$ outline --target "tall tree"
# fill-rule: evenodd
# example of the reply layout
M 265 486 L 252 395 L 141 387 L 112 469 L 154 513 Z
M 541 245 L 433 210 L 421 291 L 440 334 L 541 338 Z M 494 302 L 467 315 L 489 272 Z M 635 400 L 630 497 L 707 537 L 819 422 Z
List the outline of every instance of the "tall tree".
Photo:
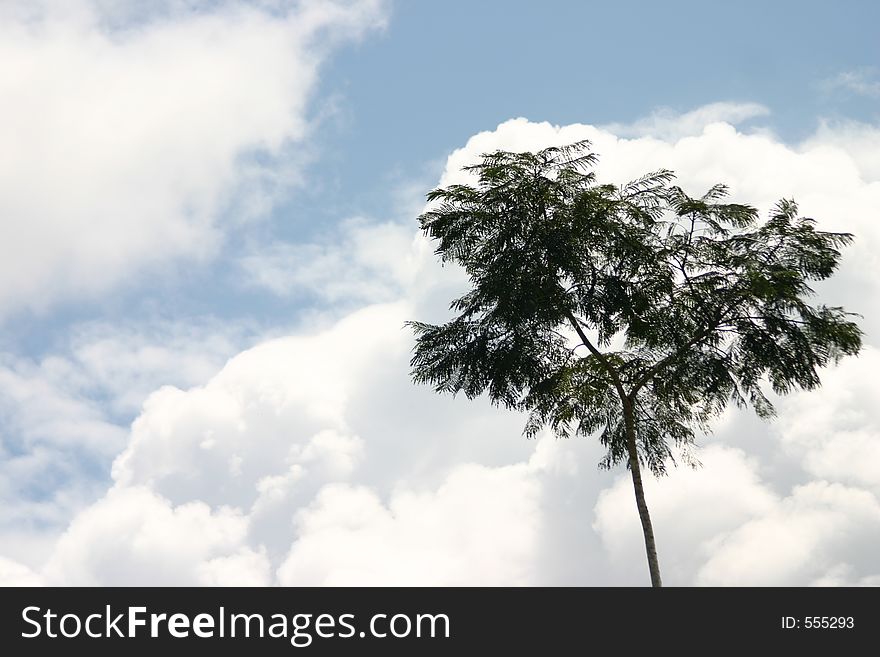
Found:
M 596 435 L 608 452 L 600 465 L 609 468 L 624 462 L 631 473 L 653 587 L 662 585 L 657 550 L 643 483 L 644 468 L 660 476 L 676 454 L 688 459 L 697 432 L 709 432 L 709 422 L 731 403 L 752 407 L 764 419 L 773 415 L 773 405 L 764 393 L 767 386 L 777 394 L 819 386 L 819 368 L 861 348 L 861 331 L 842 308 L 808 304 L 811 282 L 831 277 L 851 234 L 818 231 L 812 219 L 799 217 L 794 201 L 781 200 L 764 222 L 752 206 L 723 202 L 728 189 L 720 184 L 694 199 L 673 184 L 674 174 L 663 169 L 621 186 L 597 184 L 593 168 L 597 159 L 586 141 L 533 153 L 494 152 L 467 169 L 477 177 L 474 185 L 452 185 L 429 192 L 429 208 L 419 219 L 423 232 L 437 242 L 436 255 L 464 267 L 472 289 L 450 304 L 456 316 L 442 326 L 410 321 L 417 337 L 411 364 L 414 381 L 433 385 L 438 392 L 463 393 L 470 399 L 486 393 L 495 404 L 529 413 L 524 433 L 531 436 L 548 426 L 560 437 Z

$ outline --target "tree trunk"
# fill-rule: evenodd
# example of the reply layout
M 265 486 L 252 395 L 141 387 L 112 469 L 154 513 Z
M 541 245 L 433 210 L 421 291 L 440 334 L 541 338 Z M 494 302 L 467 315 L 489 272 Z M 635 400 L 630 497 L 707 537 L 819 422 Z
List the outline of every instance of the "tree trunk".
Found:
M 659 563 L 652 524 L 646 501 L 638 456 L 635 431 L 635 426 L 632 405 L 627 399 L 623 405 L 626 440 L 629 459 L 630 470 L 633 483 L 638 511 L 642 527 L 652 586 L 657 588 L 662 586 Z

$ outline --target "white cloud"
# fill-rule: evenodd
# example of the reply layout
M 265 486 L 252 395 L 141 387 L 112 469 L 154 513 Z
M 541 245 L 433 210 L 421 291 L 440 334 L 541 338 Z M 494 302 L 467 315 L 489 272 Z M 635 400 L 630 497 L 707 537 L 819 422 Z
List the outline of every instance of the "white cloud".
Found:
M 308 104 L 317 79 L 317 71 L 330 46 L 382 24 L 384 10 L 379 0 L 347 2 L 168 2 L 164 3 L 80 2 L 6 5 L 0 27 L 0 162 L 0 219 L 5 237 L 0 247 L 0 313 L 24 307 L 40 309 L 50 302 L 103 292 L 168 260 L 178 258 L 204 259 L 214 254 L 223 236 L 222 214 L 233 201 L 243 209 L 273 193 L 272 178 L 279 177 L 308 130 Z M 259 152 L 272 163 L 261 167 L 252 156 Z
M 698 470 L 678 469 L 662 480 L 649 479 L 646 486 L 666 584 L 679 585 L 823 585 L 869 581 L 880 574 L 873 547 L 880 536 L 880 503 L 871 492 L 819 479 L 794 488 L 789 496 L 781 497 L 761 478 L 759 464 L 738 450 L 717 446 L 706 449 L 701 455 L 705 467 Z M 623 474 L 612 488 L 602 492 L 596 505 L 594 526 L 601 538 L 618 583 L 639 584 L 645 574 L 632 566 L 644 560 L 643 540 L 638 519 L 631 509 L 633 502 L 632 484 Z
M 150 395 L 114 468 L 114 490 L 75 520 L 43 573 L 54 582 L 81 571 L 83 581 L 129 583 L 129 567 L 178 583 L 269 581 L 275 572 L 280 583 L 618 583 L 641 584 L 647 581 L 640 531 L 626 472 L 611 477 L 595 471 L 599 449 L 592 442 L 521 439 L 522 417 L 476 402 L 439 397 L 407 380 L 411 336 L 401 327 L 405 318 L 440 319 L 460 276 L 437 267 L 429 244 L 396 228 L 382 241 L 388 226 L 357 225 L 358 238 L 303 253 L 304 262 L 354 262 L 352 302 L 399 296 L 396 301 L 368 306 L 304 333 L 265 342 L 236 356 L 206 382 L 187 388 L 166 386 Z M 703 449 L 703 470 L 680 470 L 647 486 L 666 577 L 669 583 L 871 583 L 879 574 L 868 547 L 876 542 L 877 506 L 874 471 L 853 458 L 871 445 L 873 396 L 862 386 L 876 359 L 872 351 L 825 374 L 825 388 L 785 404 L 776 425 L 754 424 L 768 445 L 758 459 L 730 446 Z M 600 178 L 620 182 L 659 167 L 675 168 L 685 189 L 697 194 L 716 182 L 729 182 L 735 197 L 766 208 L 783 196 L 794 196 L 822 227 L 855 231 L 859 246 L 849 250 L 837 282 L 821 290 L 826 297 L 864 311 L 877 299 L 878 264 L 872 259 L 880 237 L 870 213 L 880 205 L 880 186 L 865 179 L 865 161 L 834 140 L 817 138 L 794 147 L 766 134 L 744 134 L 718 119 L 717 108 L 683 118 L 681 128 L 663 127 L 679 137 L 647 136 L 627 139 L 590 125 L 555 126 L 516 119 L 477 136 L 450 156 L 441 185 L 462 179 L 459 167 L 496 148 L 533 149 L 589 137 L 600 155 Z M 126 505 L 135 509 L 118 540 L 103 538 Z M 179 547 L 175 534 L 184 523 L 199 527 L 205 537 Z M 323 288 L 330 279 L 322 272 L 302 284 Z M 759 563 L 766 542 L 779 540 L 766 564 Z M 876 318 L 866 318 L 869 343 L 877 338 Z M 725 436 L 747 425 L 726 418 Z M 836 442 L 863 431 L 864 444 Z M 713 119 L 694 133 L 694 115 Z M 102 567 L 98 560 L 112 556 L 120 569 Z M 790 467 L 784 479 L 780 478 L 777 460 Z
M 823 82 L 823 86 L 827 91 L 832 92 L 843 90 L 860 96 L 875 97 L 880 96 L 880 80 L 875 69 L 869 67 L 854 70 L 841 72 L 840 74 Z
M 107 490 L 111 460 L 126 446 L 128 425 L 149 393 L 165 383 L 189 386 L 205 382 L 227 359 L 246 344 L 246 329 L 227 323 L 222 325 L 209 321 L 185 324 L 154 321 L 129 324 L 86 323 L 70 327 L 68 344 L 36 361 L 0 353 L 0 495 L 7 501 L 0 510 L 0 538 L 4 554 L 34 566 L 44 561 L 53 543 L 75 514 L 91 504 Z
M 126 582 L 132 585 L 264 585 L 270 582 L 266 557 L 244 545 L 248 520 L 233 509 L 222 508 L 212 511 L 205 503 L 195 502 L 175 506 L 148 490 L 138 486 L 112 490 L 101 500 L 78 516 L 58 542 L 58 548 L 44 570 L 46 583 L 60 585 L 106 585 Z
M 869 124 L 849 121 L 845 122 L 833 122 L 825 120 L 821 122 L 815 134 L 803 143 L 803 148 L 810 149 L 816 148 L 835 149 L 842 151 L 845 155 L 853 160 L 864 182 L 880 182 L 880 128 Z
M 115 456 L 125 444 L 126 432 L 121 426 L 137 413 L 148 394 L 159 386 L 170 384 L 189 386 L 204 382 L 244 344 L 243 330 L 233 325 L 218 326 L 210 323 L 203 326 L 159 323 L 153 324 L 111 326 L 95 323 L 73 326 L 70 330 L 70 343 L 62 350 L 36 361 L 0 352 L 0 426 L 4 427 L 6 436 L 1 442 L 9 448 L 28 451 L 40 446 L 83 449 L 94 456 Z
M 396 490 L 386 507 L 371 489 L 340 484 L 323 487 L 310 506 L 297 513 L 298 538 L 277 573 L 280 585 L 460 585 L 523 585 L 535 582 L 534 556 L 541 525 L 538 503 L 540 488 L 528 465 L 523 464 L 496 468 L 465 464 L 455 468 L 435 491 Z
M 790 496 L 780 501 L 771 512 L 748 522 L 727 535 L 719 537 L 712 547 L 710 556 L 697 575 L 696 582 L 709 585 L 799 585 L 827 583 L 827 578 L 857 572 L 861 581 L 877 581 L 879 568 L 876 559 L 876 546 L 880 540 L 880 502 L 869 492 L 823 481 L 817 481 L 795 488 Z
M 671 471 L 670 475 L 661 479 L 646 478 L 645 486 L 666 583 L 676 585 L 689 584 L 697 567 L 710 553 L 715 537 L 773 509 L 777 498 L 760 480 L 755 465 L 741 451 L 713 445 L 701 451 L 699 457 L 704 466 L 697 469 L 682 467 Z M 641 526 L 634 510 L 634 495 L 629 473 L 622 473 L 612 487 L 602 492 L 595 507 L 594 527 L 600 536 L 611 563 L 620 579 L 619 583 L 638 584 L 643 581 L 647 566 L 642 567 L 645 558 Z
M 606 131 L 622 137 L 649 137 L 663 139 L 669 141 L 699 135 L 706 126 L 715 123 L 739 124 L 755 118 L 770 115 L 768 107 L 755 103 L 715 102 L 684 113 L 677 112 L 669 108 L 658 109 L 648 116 L 629 124 L 614 123 L 601 127 Z
M 33 586 L 39 586 L 42 582 L 40 576 L 24 565 L 0 556 L 0 587 Z
M 143 414 L 133 424 L 130 444 L 114 465 L 114 478 L 123 485 L 148 484 L 175 502 L 191 499 L 248 506 L 257 498 L 257 482 L 267 475 L 283 474 L 291 465 L 314 463 L 323 452 L 320 446 L 349 444 L 315 437 L 324 430 L 348 436 L 347 405 L 352 392 L 384 358 L 404 348 L 401 328 L 406 315 L 402 306 L 376 306 L 353 314 L 319 335 L 291 337 L 266 342 L 238 355 L 206 384 L 186 391 L 167 386 L 157 391 L 145 402 Z
M 325 302 L 377 303 L 398 299 L 414 278 L 418 264 L 411 246 L 415 238 L 411 226 L 388 222 L 377 224 L 361 219 L 351 219 L 335 228 L 332 235 L 319 242 L 305 244 L 277 242 L 261 248 L 242 258 L 240 265 L 245 273 L 246 281 L 252 285 L 265 288 L 280 296 L 292 297 L 315 296 Z
M 17 437 L 21 447 L 29 449 L 41 444 L 63 447 L 83 446 L 96 453 L 111 455 L 124 445 L 126 432 L 107 420 L 100 406 L 65 389 L 59 383 L 72 369 L 67 361 L 56 359 L 44 361 L 38 365 L 25 360 L 6 357 L 0 364 L 0 421 Z
M 54 362 L 62 369 L 68 386 L 83 393 L 96 391 L 108 401 L 110 409 L 117 414 L 135 414 L 149 394 L 162 384 L 188 387 L 204 383 L 231 357 L 252 341 L 255 328 L 233 322 L 214 320 L 190 320 L 186 323 L 157 320 L 150 322 L 113 324 L 107 323 L 86 323 L 73 327 L 69 348 L 70 354 L 60 359 L 48 359 L 42 364 L 45 371 L 47 361 Z M 62 384 L 61 376 L 56 376 L 57 383 Z
M 409 509 L 418 500 L 436 497 L 434 531 L 443 532 L 451 503 L 458 512 L 465 506 L 462 481 L 476 481 L 475 477 L 452 476 L 448 485 L 446 471 L 462 458 L 475 457 L 493 464 L 531 453 L 532 445 L 520 437 L 521 417 L 506 418 L 485 404 L 473 404 L 470 411 L 449 418 L 450 402 L 437 404 L 431 391 L 411 387 L 406 372 L 408 337 L 401 324 L 412 311 L 402 304 L 374 306 L 351 315 L 319 334 L 271 340 L 237 356 L 206 384 L 186 391 L 166 386 L 151 396 L 133 427 L 131 442 L 114 466 L 117 495 L 131 488 L 161 496 L 172 510 L 197 502 L 213 509 L 233 509 L 247 519 L 247 544 L 255 554 L 265 554 L 278 565 L 299 533 L 315 526 L 294 523 L 295 510 L 311 506 L 325 485 L 356 481 L 373 496 L 398 487 L 419 493 L 395 493 L 390 526 L 409 536 L 412 518 L 406 514 L 398 520 L 399 508 Z M 86 557 L 84 544 L 100 533 L 93 526 L 111 525 L 118 505 L 104 500 L 85 512 L 87 528 L 69 532 L 77 538 L 60 541 L 50 570 L 54 578 Z M 484 466 L 474 467 L 491 481 L 499 481 L 498 499 L 471 506 L 473 515 L 462 518 L 470 526 L 483 521 L 483 511 L 497 512 L 523 499 L 516 486 L 509 490 L 500 485 L 511 478 Z M 457 424 L 459 433 L 481 437 L 489 428 L 508 427 L 508 432 L 466 445 L 460 437 L 450 442 L 445 430 Z M 114 571 L 101 582 L 124 582 L 125 571 Z M 423 428 L 426 408 L 438 427 L 434 432 Z M 165 525 L 153 524 L 143 532 L 159 531 Z M 500 569 L 492 581 L 504 581 Z M 544 453 L 543 460 L 552 467 L 552 459 Z M 124 539 L 112 549 L 123 550 Z M 160 568 L 151 562 L 142 568 Z M 517 556 L 525 551 L 512 547 Z
M 865 487 L 880 495 L 880 390 L 876 384 L 876 374 L 880 367 L 880 352 L 874 347 L 866 347 L 857 359 L 846 359 L 839 366 L 826 370 L 823 377 L 823 387 L 814 391 L 797 393 L 782 401 L 780 410 L 782 414 L 780 425 L 783 444 L 793 459 L 801 460 L 806 470 L 817 477 Z

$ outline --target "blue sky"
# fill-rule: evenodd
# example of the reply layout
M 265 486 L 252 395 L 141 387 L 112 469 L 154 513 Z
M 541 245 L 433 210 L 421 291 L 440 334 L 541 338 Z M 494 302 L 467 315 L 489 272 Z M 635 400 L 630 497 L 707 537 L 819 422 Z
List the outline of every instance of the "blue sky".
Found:
M 448 153 L 461 145 L 466 137 L 518 116 L 560 125 L 572 123 L 630 123 L 659 110 L 681 113 L 717 101 L 761 103 L 770 111 L 759 121 L 785 141 L 795 142 L 809 135 L 821 120 L 877 122 L 878 98 L 834 83 L 841 75 L 856 73 L 877 85 L 880 51 L 872 28 L 880 19 L 880 8 L 873 2 L 809 2 L 741 3 L 736 9 L 697 2 L 646 3 L 504 2 L 466 2 L 454 0 L 440 4 L 391 3 L 387 27 L 358 42 L 343 45 L 323 62 L 320 80 L 310 102 L 308 116 L 314 122 L 302 184 L 286 190 L 260 226 L 247 226 L 240 239 L 309 239 L 351 215 L 398 219 L 403 208 L 397 190 L 410 186 L 427 189 L 438 179 Z M 61 303 L 36 317 L 28 313 L 7 319 L 6 339 L 16 335 L 21 342 L 12 347 L 35 355 L 73 320 L 157 312 L 254 316 L 266 321 L 289 320 L 296 308 L 237 285 L 227 257 L 162 274 L 162 278 L 124 284 L 112 297 Z M 227 255 L 240 245 L 234 238 L 226 245 Z
M 657 166 L 680 167 L 683 181 L 702 186 L 713 148 L 725 147 L 716 170 L 761 206 L 768 194 L 801 192 L 815 211 L 839 207 L 842 220 L 865 220 L 878 193 L 876 150 L 880 120 L 880 6 L 872 2 L 741 2 L 737 6 L 700 2 L 406 2 L 164 1 L 147 11 L 129 1 L 14 2 L 0 9 L 0 91 L 13 100 L 0 115 L 0 162 L 0 224 L 6 236 L 0 300 L 1 493 L 14 501 L 0 519 L 6 572 L 29 581 L 105 583 L 111 580 L 88 550 L 100 541 L 101 519 L 133 507 L 132 536 L 152 524 L 203 523 L 232 538 L 175 562 L 175 547 L 162 538 L 164 560 L 135 554 L 124 540 L 114 555 L 171 582 L 313 582 L 304 574 L 325 540 L 313 517 L 344 518 L 351 508 L 370 508 L 378 520 L 360 533 L 371 546 L 396 537 L 415 554 L 420 544 L 409 524 L 413 493 L 442 524 L 465 491 L 499 481 L 545 525 L 557 517 L 530 497 L 536 487 L 570 505 L 576 492 L 591 500 L 593 521 L 567 537 L 605 565 L 541 571 L 524 535 L 493 583 L 603 582 L 609 552 L 630 530 L 607 519 L 620 491 L 619 479 L 587 469 L 592 488 L 568 488 L 548 474 L 559 459 L 596 463 L 595 452 L 555 457 L 518 438 L 520 417 L 495 415 L 486 405 L 462 407 L 404 387 L 406 343 L 399 326 L 412 312 L 437 312 L 458 280 L 434 267 L 415 230 L 423 194 L 484 149 L 586 136 L 608 146 L 609 171 L 638 172 Z M 737 485 L 752 486 L 726 526 L 691 531 L 705 542 L 724 536 L 746 544 L 772 521 L 785 527 L 791 507 L 830 504 L 833 523 L 874 516 L 880 473 L 843 471 L 820 455 L 828 451 L 794 421 L 775 428 L 770 446 L 754 443 L 761 426 L 738 416 L 719 427 L 733 451 L 709 452 Z M 791 581 L 872 582 L 880 573 L 859 549 L 825 547 L 827 569 L 793 572 Z M 320 365 L 303 363 L 348 330 L 365 343 L 326 385 L 327 398 L 307 390 Z M 868 265 L 831 292 L 869 306 L 874 290 Z M 250 369 L 272 349 L 295 360 L 265 382 Z M 724 581 L 724 568 L 711 561 L 676 575 L 682 583 Z M 203 491 L 249 476 L 260 497 L 231 492 L 221 504 Z M 248 417 L 249 409 L 282 397 L 302 406 L 285 426 L 263 425 L 265 417 L 286 417 L 286 402 Z M 275 471 L 245 446 L 265 436 L 287 471 Z M 293 534 L 263 535 L 263 515 L 297 528 Z M 225 454 L 223 468 L 186 461 L 201 451 Z M 874 435 L 870 416 L 839 439 L 850 447 L 855 434 Z M 830 394 L 823 426 L 853 396 Z M 399 581 L 360 564 L 354 570 L 366 581 Z M 398 453 L 394 436 L 409 441 L 423 433 L 420 449 Z M 319 584 L 341 581 L 332 563 L 321 563 Z M 870 263 L 871 228 L 853 263 Z M 224 404 L 241 409 L 242 417 L 224 429 Z M 276 509 L 264 498 L 275 485 L 288 506 Z M 412 558 L 411 582 L 427 581 L 417 555 Z M 696 545 L 673 536 L 668 542 L 686 556 Z M 198 475 L 183 476 L 165 459 L 179 459 Z M 469 577 L 451 566 L 444 582 L 467 582 Z M 755 161 L 777 179 L 755 180 Z M 419 425 L 427 413 L 439 413 L 436 428 Z M 209 576 L 187 580 L 193 561 Z M 490 506 L 483 512 L 503 518 L 514 511 Z M 855 510 L 846 504 L 864 494 L 873 498 Z M 175 440 L 196 450 L 178 455 Z M 229 399 L 200 402 L 222 391 Z M 809 444 L 810 458 L 792 456 Z M 626 566 L 611 564 L 620 580 Z
M 814 129 L 819 117 L 876 120 L 877 100 L 851 93 L 822 93 L 824 83 L 840 74 L 876 65 L 880 52 L 874 36 L 880 10 L 873 2 L 742 2 L 735 6 L 701 2 L 494 2 L 396 3 L 388 31 L 336 56 L 327 68 L 324 89 L 341 94 L 346 122 L 332 140 L 347 190 L 382 189 L 381 178 L 365 184 L 370 171 L 382 174 L 421 167 L 461 144 L 461 135 L 470 135 L 517 116 L 556 124 L 632 122 L 662 106 L 681 112 L 719 100 L 763 103 L 774 113 L 767 123 L 785 140 L 801 139 Z M 368 192 L 365 199 L 381 211 L 381 202 Z

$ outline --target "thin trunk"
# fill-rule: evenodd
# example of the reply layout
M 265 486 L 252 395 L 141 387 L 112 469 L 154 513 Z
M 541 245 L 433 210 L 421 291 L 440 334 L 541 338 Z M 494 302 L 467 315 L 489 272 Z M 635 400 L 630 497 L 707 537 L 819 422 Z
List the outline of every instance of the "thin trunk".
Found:
M 658 557 L 651 519 L 646 502 L 637 449 L 633 411 L 631 403 L 628 399 L 624 404 L 624 417 L 627 447 L 629 458 L 629 462 L 638 511 L 642 527 L 652 586 L 657 588 L 662 586 Z
M 584 332 L 580 322 L 572 313 L 568 313 L 567 317 L 583 343 L 599 361 L 608 373 L 619 395 L 623 408 L 627 449 L 639 516 L 641 521 L 650 573 L 653 588 L 662 586 L 658 559 L 652 524 L 646 502 L 637 451 L 633 401 L 638 390 L 650 378 L 650 374 L 645 376 L 627 396 L 618 372 L 609 361 L 606 355 L 602 354 L 590 341 Z

